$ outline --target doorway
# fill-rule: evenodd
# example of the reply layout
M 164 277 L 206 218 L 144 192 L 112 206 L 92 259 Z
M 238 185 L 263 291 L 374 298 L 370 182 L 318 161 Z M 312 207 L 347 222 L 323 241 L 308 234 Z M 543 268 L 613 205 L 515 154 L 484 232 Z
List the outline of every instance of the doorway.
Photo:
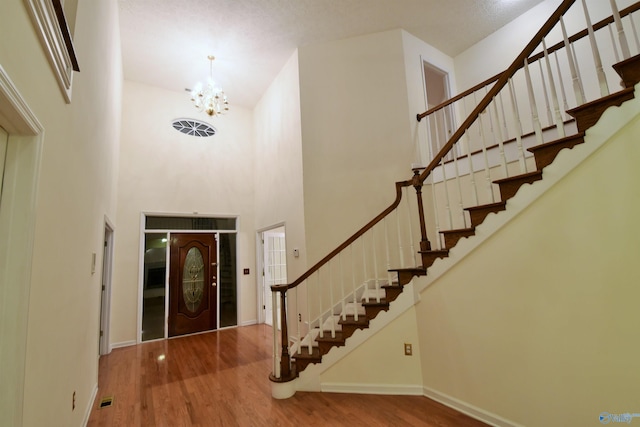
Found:
M 429 116 L 428 124 L 430 140 L 427 165 L 446 143 L 449 139 L 455 130 L 454 116 L 452 107 L 448 106 Z M 450 87 L 449 76 L 447 72 L 423 60 L 423 71 L 425 86 L 425 93 L 427 108 L 428 110 L 437 106 L 450 98 Z
M 110 353 L 109 342 L 110 309 L 111 291 L 112 264 L 113 260 L 113 236 L 114 230 L 110 222 L 106 220 L 105 224 L 104 235 L 103 260 L 102 271 L 101 301 L 100 318 L 99 347 L 99 355 L 104 355 Z
M 217 236 L 213 234 L 188 233 L 171 234 L 170 251 L 169 300 L 169 312 L 168 323 L 169 337 L 212 330 L 217 328 L 217 299 L 218 273 Z
M 260 240 L 262 251 L 262 262 L 263 266 L 261 290 L 260 290 L 262 302 L 262 318 L 266 324 L 273 326 L 273 303 L 271 286 L 287 284 L 286 239 L 284 226 L 276 228 L 261 232 Z M 276 312 L 278 312 L 280 300 L 277 300 Z M 277 316 L 278 322 L 281 316 Z
M 139 305 L 140 309 L 138 342 L 161 339 L 186 334 L 237 326 L 239 309 L 239 297 L 237 263 L 237 217 L 168 216 L 143 214 L 144 229 L 141 238 Z M 203 264 L 200 273 L 197 264 L 201 255 Z

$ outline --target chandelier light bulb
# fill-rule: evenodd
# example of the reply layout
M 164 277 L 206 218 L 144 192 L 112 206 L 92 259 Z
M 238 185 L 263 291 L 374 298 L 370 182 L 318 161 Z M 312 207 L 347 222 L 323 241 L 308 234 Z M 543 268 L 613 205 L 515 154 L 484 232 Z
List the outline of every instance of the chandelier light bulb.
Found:
M 191 100 L 196 108 L 210 116 L 216 116 L 221 115 L 229 111 L 229 104 L 226 95 L 222 89 L 216 86 L 213 79 L 212 70 L 214 56 L 210 55 L 207 57 L 210 62 L 210 74 L 206 86 L 199 82 L 196 84 L 191 92 Z

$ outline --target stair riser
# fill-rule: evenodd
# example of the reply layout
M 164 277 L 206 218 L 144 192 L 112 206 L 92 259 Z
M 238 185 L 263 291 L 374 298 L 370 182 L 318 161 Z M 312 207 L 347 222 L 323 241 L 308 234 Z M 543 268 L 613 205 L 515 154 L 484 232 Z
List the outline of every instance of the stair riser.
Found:
M 366 317 L 370 320 L 374 319 L 381 311 L 387 311 L 388 309 L 388 304 L 385 308 L 385 306 L 370 306 L 372 307 L 366 306 L 365 309 L 366 313 Z
M 386 300 L 390 302 L 395 300 L 402 292 L 402 288 L 395 289 L 391 288 L 385 288 L 386 298 Z
M 334 347 L 340 347 L 345 345 L 344 341 L 338 342 L 322 342 L 318 341 L 318 347 L 321 355 L 325 355 L 326 354 Z

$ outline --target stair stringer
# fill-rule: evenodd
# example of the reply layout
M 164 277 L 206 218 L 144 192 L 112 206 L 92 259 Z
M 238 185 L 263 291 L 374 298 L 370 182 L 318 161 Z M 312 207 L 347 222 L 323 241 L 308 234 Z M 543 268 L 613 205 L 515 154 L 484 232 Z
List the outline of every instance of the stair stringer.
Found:
M 323 356 L 321 363 L 309 365 L 301 372 L 296 380 L 296 391 L 330 391 L 325 384 L 321 383 L 321 375 L 340 361 L 365 342 L 374 337 L 387 326 L 393 322 L 419 302 L 418 296 L 413 285 L 415 277 L 411 282 L 405 285 L 403 291 L 390 305 L 390 309 L 379 313 L 375 318 L 370 321 L 368 328 L 355 331 L 353 335 L 347 339 L 344 346 L 338 347 L 333 347 L 328 353 Z M 383 390 L 386 385 L 378 385 L 381 394 L 384 391 L 388 393 L 398 394 L 387 388 Z M 411 394 L 415 394 L 422 395 L 422 389 L 416 387 Z
M 419 294 L 439 279 L 444 274 L 485 242 L 489 237 L 512 221 L 529 206 L 569 174 L 578 166 L 605 145 L 609 139 L 640 114 L 639 83 L 635 88 L 635 98 L 625 102 L 618 107 L 611 107 L 605 110 L 598 122 L 586 131 L 583 144 L 577 145 L 570 149 L 564 149 L 560 151 L 552 163 L 543 169 L 543 178 L 531 184 L 524 184 L 515 195 L 506 202 L 506 209 L 497 213 L 490 213 L 483 222 L 475 228 L 475 235 L 467 238 L 460 239 L 456 245 L 450 249 L 448 258 L 438 258 L 427 271 L 427 275 L 415 278 L 414 282 L 415 292 Z
M 621 106 L 608 108 L 597 123 L 586 131 L 585 142 L 570 149 L 562 149 L 551 164 L 544 168 L 542 180 L 522 186 L 516 194 L 508 200 L 506 210 L 488 215 L 482 224 L 476 227 L 476 232 L 474 236 L 462 239 L 451 249 L 447 258 L 437 259 L 427 271 L 427 276 L 416 277 L 407 285 L 402 293 L 391 305 L 389 310 L 380 314 L 370 322 L 369 328 L 357 331 L 347 341 L 345 346 L 334 348 L 324 356 L 321 363 L 308 366 L 295 381 L 295 390 L 300 391 L 337 391 L 328 389 L 326 384 L 322 384 L 320 378 L 323 373 L 365 342 L 372 338 L 412 307 L 419 302 L 421 293 L 454 266 L 479 247 L 494 233 L 504 227 L 583 162 L 605 145 L 609 139 L 640 114 L 640 100 L 637 96 L 640 84 L 635 87 L 635 98 L 625 102 Z M 376 384 L 381 393 L 412 394 L 426 395 L 426 390 L 418 392 L 412 388 L 406 388 L 404 393 Z M 351 390 L 355 392 L 364 392 L 364 390 Z M 463 406 L 457 410 L 466 410 Z

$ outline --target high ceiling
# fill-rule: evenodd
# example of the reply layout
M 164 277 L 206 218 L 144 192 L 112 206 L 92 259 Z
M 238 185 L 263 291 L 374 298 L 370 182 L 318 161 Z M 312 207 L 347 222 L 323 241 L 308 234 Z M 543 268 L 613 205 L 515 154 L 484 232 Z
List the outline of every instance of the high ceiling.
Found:
M 381 31 L 401 28 L 453 57 L 543 0 L 179 0 L 119 0 L 123 61 L 125 79 L 144 83 L 175 91 L 182 91 L 205 79 L 210 71 L 207 55 L 214 54 L 213 74 L 216 81 L 228 94 L 231 104 L 252 108 L 297 47 Z

